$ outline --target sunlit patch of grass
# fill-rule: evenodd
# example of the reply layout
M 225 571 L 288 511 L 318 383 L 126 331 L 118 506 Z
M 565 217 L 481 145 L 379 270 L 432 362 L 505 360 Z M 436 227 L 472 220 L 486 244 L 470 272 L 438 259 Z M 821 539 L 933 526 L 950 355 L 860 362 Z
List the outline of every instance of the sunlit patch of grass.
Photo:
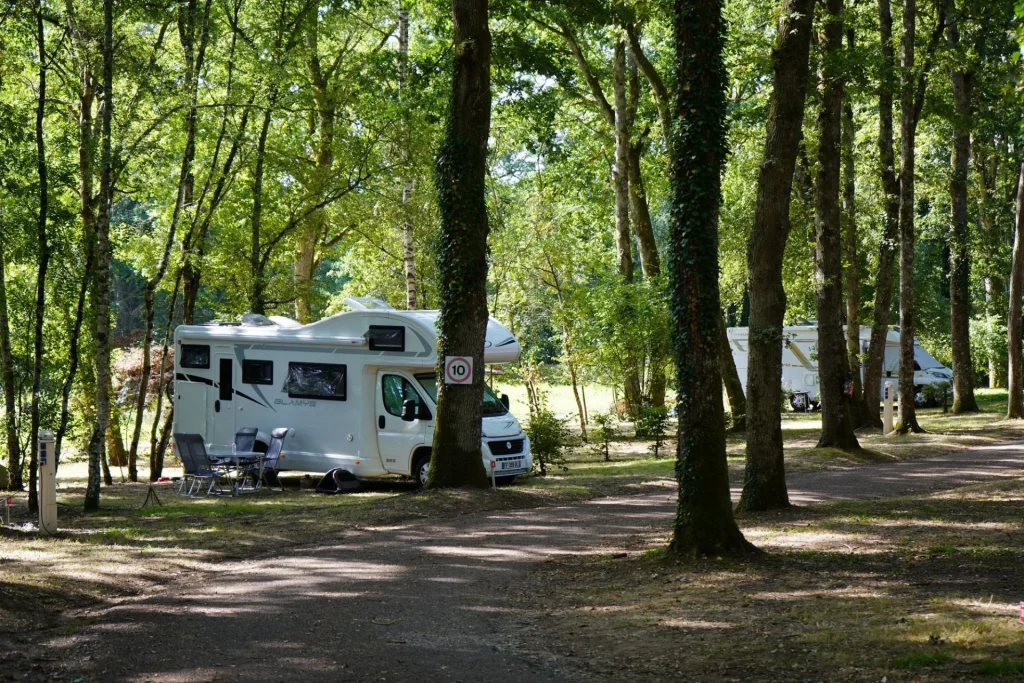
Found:
M 936 681 L 965 680 L 965 671 L 1019 677 L 1024 648 L 1015 600 L 1019 599 L 1019 566 L 1024 563 L 1024 550 L 1018 542 L 1024 527 L 1019 514 L 1024 481 L 1019 479 L 966 487 L 956 492 L 872 501 L 854 501 L 742 517 L 745 535 L 769 553 L 759 560 L 681 562 L 667 552 L 664 534 L 652 532 L 630 555 L 598 563 L 565 558 L 545 565 L 533 580 L 537 605 L 546 616 L 533 623 L 537 640 L 530 644 L 551 651 L 568 639 L 585 674 L 614 668 L 620 675 L 657 678 L 667 671 L 683 671 L 691 679 L 822 680 L 892 680 L 894 670 Z M 728 674 L 722 673 L 722 653 L 742 653 L 742 660 L 757 663 L 756 669 L 733 663 Z M 523 596 L 519 614 L 531 612 L 531 596 Z M 631 636 L 626 642 L 620 636 L 627 623 Z M 712 627 L 721 624 L 735 624 L 735 628 Z

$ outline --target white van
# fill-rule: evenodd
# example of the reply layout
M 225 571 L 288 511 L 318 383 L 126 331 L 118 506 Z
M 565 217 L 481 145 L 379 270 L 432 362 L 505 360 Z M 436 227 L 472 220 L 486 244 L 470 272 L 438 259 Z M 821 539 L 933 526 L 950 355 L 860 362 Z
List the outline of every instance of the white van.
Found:
M 795 410 L 816 409 L 820 402 L 820 393 L 817 355 L 818 329 L 816 324 L 783 327 L 782 386 Z M 952 371 L 940 363 L 915 340 L 914 352 L 915 366 L 914 381 L 916 394 L 924 401 L 923 386 L 930 384 L 951 383 Z M 900 336 L 898 327 L 893 326 L 887 331 L 880 400 L 884 399 L 885 382 L 892 382 L 894 389 L 898 389 L 899 351 Z M 748 362 L 748 327 L 735 327 L 726 330 L 735 363 L 745 392 Z M 867 357 L 870 341 L 871 327 L 861 325 L 859 335 L 862 356 Z
M 268 432 L 279 427 L 291 427 L 279 464 L 282 470 L 322 473 L 340 467 L 361 478 L 400 473 L 425 481 L 433 438 L 437 391 L 437 311 L 397 311 L 376 299 L 346 299 L 353 309 L 304 326 L 285 317 L 244 316 L 242 323 L 179 326 L 175 331 L 174 433 L 201 433 L 210 449 L 230 451 L 236 430 L 245 426 L 258 428 L 257 451 L 269 444 Z M 495 460 L 496 476 L 508 480 L 533 469 L 530 443 L 504 397 L 500 399 L 484 387 L 482 455 L 487 471 Z M 522 348 L 509 330 L 492 318 L 487 324 L 484 363 L 507 363 L 517 361 Z

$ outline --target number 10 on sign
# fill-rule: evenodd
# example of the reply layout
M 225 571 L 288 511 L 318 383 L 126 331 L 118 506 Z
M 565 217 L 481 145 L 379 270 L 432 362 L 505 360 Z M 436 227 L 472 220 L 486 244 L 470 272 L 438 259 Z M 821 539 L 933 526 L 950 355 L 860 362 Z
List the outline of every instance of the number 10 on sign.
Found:
M 444 366 L 444 384 L 465 385 L 472 384 L 473 376 L 473 358 L 461 356 L 446 356 Z

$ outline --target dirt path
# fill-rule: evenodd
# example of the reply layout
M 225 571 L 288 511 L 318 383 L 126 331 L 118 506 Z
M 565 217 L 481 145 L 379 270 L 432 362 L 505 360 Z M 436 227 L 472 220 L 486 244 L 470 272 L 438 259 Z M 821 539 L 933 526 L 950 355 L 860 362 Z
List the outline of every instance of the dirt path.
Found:
M 667 486 L 665 494 L 595 500 L 581 505 L 355 531 L 330 544 L 293 551 L 272 559 L 224 565 L 202 584 L 178 582 L 157 596 L 127 602 L 94 614 L 95 622 L 74 633 L 50 639 L 46 655 L 66 664 L 66 681 L 403 681 L 434 682 L 499 680 L 513 683 L 582 680 L 542 653 L 526 655 L 516 650 L 515 636 L 507 632 L 508 609 L 504 594 L 529 590 L 529 571 L 547 558 L 561 554 L 606 553 L 657 527 L 666 528 L 674 511 L 672 491 Z M 800 503 L 887 496 L 945 488 L 1024 474 L 1024 443 L 984 448 L 925 461 L 897 463 L 791 478 L 792 499 Z

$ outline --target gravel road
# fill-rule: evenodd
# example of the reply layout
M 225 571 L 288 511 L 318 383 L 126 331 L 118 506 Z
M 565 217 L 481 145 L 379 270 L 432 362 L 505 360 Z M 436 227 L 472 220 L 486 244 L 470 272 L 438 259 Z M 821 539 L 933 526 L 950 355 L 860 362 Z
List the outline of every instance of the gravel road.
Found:
M 466 681 L 541 682 L 582 680 L 541 653 L 517 653 L 514 634 L 507 633 L 506 594 L 528 589 L 529 570 L 546 559 L 560 554 L 605 553 L 656 527 L 667 528 L 674 511 L 672 491 L 667 494 L 599 499 L 577 505 L 357 530 L 323 545 L 288 551 L 271 559 L 222 565 L 199 585 L 194 578 L 175 583 L 156 596 L 124 602 L 95 614 L 96 622 L 75 634 L 56 637 L 46 644 L 48 655 L 66 663 L 65 680 L 190 682 L 205 681 Z M 946 488 L 1024 474 L 1024 443 L 977 449 L 938 458 L 791 477 L 790 490 L 795 503 L 881 497 Z

